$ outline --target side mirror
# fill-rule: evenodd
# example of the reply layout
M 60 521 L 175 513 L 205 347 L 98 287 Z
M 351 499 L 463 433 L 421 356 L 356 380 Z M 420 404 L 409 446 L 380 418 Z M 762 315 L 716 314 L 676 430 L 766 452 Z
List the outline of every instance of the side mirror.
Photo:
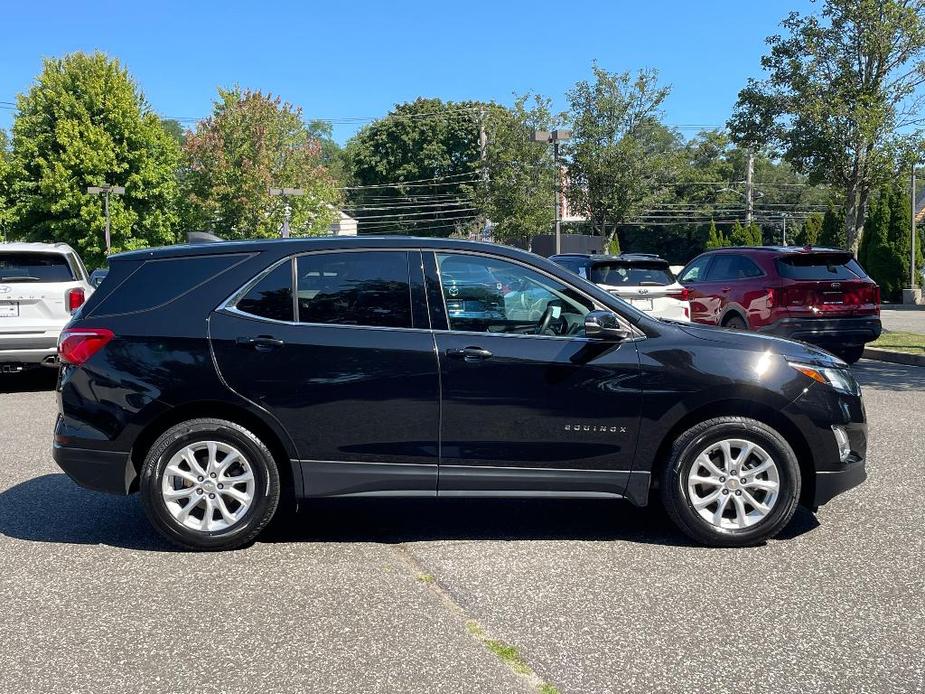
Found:
M 615 314 L 609 311 L 601 310 L 588 312 L 584 320 L 585 336 L 590 338 L 605 339 L 610 339 L 621 341 L 625 339 L 629 336 L 629 332 L 624 328 Z

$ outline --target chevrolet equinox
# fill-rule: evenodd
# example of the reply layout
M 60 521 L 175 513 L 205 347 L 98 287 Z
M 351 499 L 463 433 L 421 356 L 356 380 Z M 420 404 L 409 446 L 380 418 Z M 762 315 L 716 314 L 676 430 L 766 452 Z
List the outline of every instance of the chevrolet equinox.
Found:
M 229 549 L 253 542 L 282 502 L 321 497 L 558 497 L 623 499 L 642 507 L 656 494 L 680 530 L 701 543 L 722 546 L 753 545 L 774 536 L 789 522 L 798 503 L 813 509 L 865 479 L 866 423 L 860 390 L 846 363 L 811 345 L 762 335 L 654 318 L 580 277 L 536 255 L 500 246 L 442 239 L 360 237 L 205 243 L 128 252 L 109 258 L 109 273 L 62 333 L 54 457 L 63 471 L 84 487 L 120 494 L 138 492 L 151 523 L 166 538 L 191 549 Z

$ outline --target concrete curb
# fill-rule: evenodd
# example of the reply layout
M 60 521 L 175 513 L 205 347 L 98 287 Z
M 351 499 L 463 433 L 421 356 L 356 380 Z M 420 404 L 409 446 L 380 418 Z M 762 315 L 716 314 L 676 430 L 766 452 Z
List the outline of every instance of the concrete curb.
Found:
M 863 358 L 908 365 L 925 366 L 925 355 L 920 355 L 908 353 L 891 351 L 876 348 L 866 347 L 863 353 Z

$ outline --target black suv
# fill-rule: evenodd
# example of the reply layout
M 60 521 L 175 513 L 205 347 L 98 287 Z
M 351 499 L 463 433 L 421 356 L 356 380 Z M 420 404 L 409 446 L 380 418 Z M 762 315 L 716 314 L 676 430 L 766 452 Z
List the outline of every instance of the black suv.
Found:
M 393 496 L 444 497 L 479 496 L 622 498 L 642 507 L 656 491 L 679 528 L 695 539 L 713 545 L 749 545 L 772 536 L 788 523 L 798 502 L 813 508 L 865 480 L 866 427 L 860 390 L 845 363 L 811 346 L 764 336 L 655 319 L 551 262 L 511 248 L 452 240 L 365 237 L 215 243 L 130 252 L 111 257 L 108 276 L 63 332 L 60 343 L 59 409 L 54 436 L 54 459 L 78 484 L 122 495 L 138 491 L 152 524 L 170 540 L 197 550 L 238 547 L 254 539 L 284 500 L 324 497 Z M 453 301 L 444 270 L 458 278 L 492 278 L 500 299 L 460 317 L 446 307 Z

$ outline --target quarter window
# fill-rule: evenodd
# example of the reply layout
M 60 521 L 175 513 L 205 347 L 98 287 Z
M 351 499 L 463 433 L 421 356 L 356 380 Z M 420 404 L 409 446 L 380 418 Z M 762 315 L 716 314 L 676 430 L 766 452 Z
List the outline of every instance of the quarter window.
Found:
M 297 287 L 298 321 L 305 323 L 351 325 L 377 327 L 412 327 L 408 253 L 397 251 L 369 251 L 364 252 L 308 254 L 297 258 Z
M 294 321 L 294 313 L 292 291 L 292 265 L 291 261 L 278 266 L 253 286 L 237 304 L 239 310 L 253 315 L 274 320 L 287 321 Z
M 555 336 L 584 335 L 584 317 L 594 306 L 589 300 L 567 285 L 525 267 L 499 259 L 459 254 L 437 254 L 450 329 L 455 330 L 494 333 L 540 334 Z

